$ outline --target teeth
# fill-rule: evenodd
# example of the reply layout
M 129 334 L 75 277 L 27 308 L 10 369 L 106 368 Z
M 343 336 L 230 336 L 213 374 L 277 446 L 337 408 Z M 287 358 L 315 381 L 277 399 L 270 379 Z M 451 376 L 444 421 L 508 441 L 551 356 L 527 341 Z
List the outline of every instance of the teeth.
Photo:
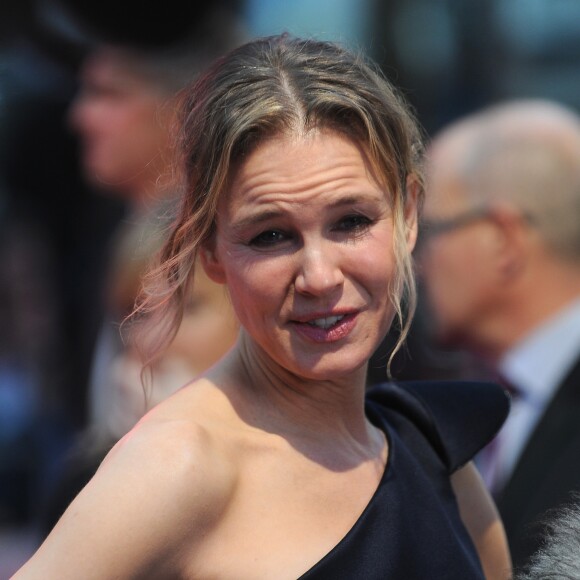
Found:
M 339 316 L 333 316 L 322 318 L 316 319 L 308 322 L 310 325 L 319 327 L 320 328 L 327 329 L 331 327 L 344 318 L 344 314 Z

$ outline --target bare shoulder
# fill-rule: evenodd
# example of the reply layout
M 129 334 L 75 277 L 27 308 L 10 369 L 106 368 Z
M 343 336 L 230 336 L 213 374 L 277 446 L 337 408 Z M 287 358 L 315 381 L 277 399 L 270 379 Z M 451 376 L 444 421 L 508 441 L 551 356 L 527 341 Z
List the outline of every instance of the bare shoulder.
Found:
M 186 553 L 190 559 L 197 550 L 203 550 L 204 538 L 228 505 L 236 483 L 235 465 L 229 460 L 227 446 L 209 429 L 201 423 L 171 412 L 171 408 L 145 418 L 115 446 L 105 459 L 94 477 L 74 501 L 38 552 L 16 578 L 37 578 L 40 570 L 44 571 L 44 577 L 74 578 L 83 577 L 108 577 L 114 570 L 114 577 L 157 577 L 179 573 L 181 555 Z
M 153 416 L 142 421 L 115 446 L 104 460 L 95 477 L 95 484 L 100 479 L 113 481 L 121 477 L 126 481 L 128 477 L 132 482 L 134 491 L 140 490 L 150 495 L 151 499 L 163 499 L 168 492 L 174 499 L 179 499 L 181 504 L 177 512 L 189 507 L 194 507 L 199 494 L 204 495 L 204 506 L 211 497 L 218 500 L 227 495 L 234 475 L 231 462 L 227 460 L 228 450 L 220 436 L 195 419 L 158 417 Z

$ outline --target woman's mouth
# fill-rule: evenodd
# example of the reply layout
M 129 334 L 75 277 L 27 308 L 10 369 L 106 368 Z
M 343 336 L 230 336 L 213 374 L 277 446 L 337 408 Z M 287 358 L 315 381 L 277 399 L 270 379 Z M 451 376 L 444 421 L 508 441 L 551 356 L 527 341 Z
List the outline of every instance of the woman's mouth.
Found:
M 344 338 L 355 328 L 357 312 L 345 314 L 324 316 L 296 321 L 292 323 L 297 332 L 304 338 L 311 342 L 320 343 L 324 343 L 335 342 Z
M 335 325 L 338 322 L 343 319 L 345 315 L 339 315 L 337 316 L 330 316 L 322 318 L 318 318 L 307 322 L 307 324 L 320 328 L 324 329 L 328 329 Z

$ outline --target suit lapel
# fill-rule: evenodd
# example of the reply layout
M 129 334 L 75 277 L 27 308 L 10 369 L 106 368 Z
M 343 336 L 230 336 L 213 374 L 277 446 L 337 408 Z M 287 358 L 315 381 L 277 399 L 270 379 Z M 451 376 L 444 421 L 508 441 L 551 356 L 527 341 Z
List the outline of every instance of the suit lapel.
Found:
M 580 484 L 580 455 L 573 456 L 580 451 L 580 356 L 574 366 L 562 383 L 536 427 L 517 464 L 513 473 L 498 500 L 498 505 L 513 552 L 514 564 L 518 562 L 518 554 L 535 549 L 536 544 L 533 538 L 533 530 L 528 526 L 548 509 L 568 498 L 568 493 Z

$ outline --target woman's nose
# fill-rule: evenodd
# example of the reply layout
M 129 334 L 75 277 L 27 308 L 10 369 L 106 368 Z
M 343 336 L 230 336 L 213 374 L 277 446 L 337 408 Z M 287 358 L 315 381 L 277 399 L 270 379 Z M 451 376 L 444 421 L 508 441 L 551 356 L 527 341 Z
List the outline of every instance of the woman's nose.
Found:
M 317 245 L 314 247 L 304 247 L 300 254 L 300 267 L 295 282 L 296 291 L 302 294 L 319 295 L 323 295 L 343 284 L 344 276 L 340 264 L 339 253 L 329 248 L 325 248 L 324 245 Z

